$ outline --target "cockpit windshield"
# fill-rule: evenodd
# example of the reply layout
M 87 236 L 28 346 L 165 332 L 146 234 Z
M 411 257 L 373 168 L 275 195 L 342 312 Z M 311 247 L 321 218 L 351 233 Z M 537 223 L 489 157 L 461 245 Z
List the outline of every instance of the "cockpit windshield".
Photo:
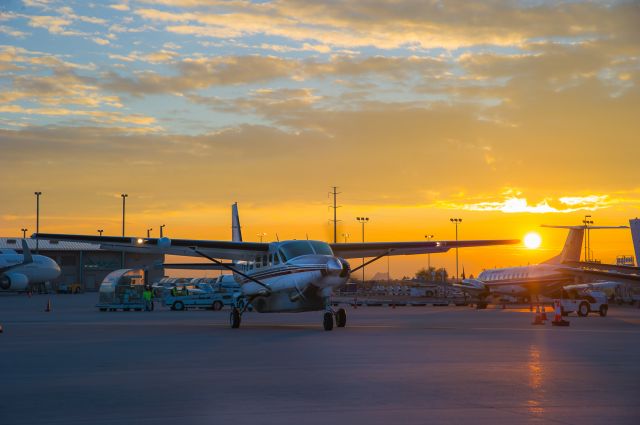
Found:
M 315 254 L 324 255 L 333 255 L 333 253 L 330 246 L 326 243 L 318 241 L 313 241 L 304 240 L 300 241 L 292 241 L 284 242 L 280 247 L 280 255 L 283 261 L 287 261 L 294 258 L 304 255 L 311 255 Z

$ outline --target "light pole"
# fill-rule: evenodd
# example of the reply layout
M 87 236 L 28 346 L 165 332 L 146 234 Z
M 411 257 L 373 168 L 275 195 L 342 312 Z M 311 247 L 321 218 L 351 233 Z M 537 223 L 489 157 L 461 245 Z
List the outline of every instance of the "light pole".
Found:
M 369 217 L 357 217 L 356 220 L 361 223 L 362 227 L 362 241 L 364 244 L 365 240 L 365 224 L 369 222 Z M 364 266 L 365 260 L 363 256 L 362 261 L 362 281 L 364 285 L 365 277 L 365 268 Z
M 102 237 L 103 233 L 103 229 L 97 229 L 97 232 L 100 234 L 98 235 Z
M 428 253 L 428 270 L 427 268 L 428 273 L 431 273 L 430 253 Z M 425 235 L 425 239 L 428 241 L 434 238 L 434 235 Z
M 455 231 L 456 243 L 458 240 L 458 225 L 462 222 L 462 218 L 450 218 L 450 221 L 455 224 L 455 225 L 456 233 Z M 458 251 L 458 247 L 456 247 L 456 282 L 459 282 L 458 273 L 458 266 L 459 262 Z
M 260 239 L 260 243 L 264 242 L 263 241 L 263 237 L 267 235 L 267 233 L 263 232 L 259 233 L 257 235 Z
M 122 236 L 124 239 L 125 235 L 125 219 L 126 203 L 126 199 L 128 196 L 128 194 L 123 193 L 121 194 L 122 200 Z M 125 253 L 126 252 L 122 251 L 121 256 L 121 268 L 124 268 L 125 264 Z
M 128 196 L 128 194 L 123 193 L 122 195 L 121 193 L 122 201 L 122 237 L 126 236 L 125 235 L 125 217 L 126 203 L 126 199 Z
M 147 231 L 147 238 L 150 238 L 150 232 L 154 229 L 152 228 L 148 228 Z
M 36 195 L 37 202 L 36 200 L 37 207 L 36 220 L 36 234 L 39 234 L 39 219 L 40 207 L 39 209 L 40 201 L 40 197 L 42 193 L 42 192 L 38 191 L 33 193 Z M 39 252 L 39 239 L 36 239 L 36 254 L 40 253 Z
M 583 222 L 586 233 L 585 236 L 585 262 L 588 262 L 590 259 L 590 236 L 589 225 L 595 223 L 591 220 L 587 220 L 587 219 L 593 217 L 590 215 L 585 215 L 584 218 Z
M 23 239 L 26 239 L 26 232 L 29 230 L 26 228 L 21 228 L 21 230 L 23 234 Z
M 163 229 L 166 225 L 164 224 L 160 226 L 160 238 L 164 237 L 163 236 Z
M 344 243 L 347 243 L 348 239 L 350 235 L 349 233 L 343 233 L 342 235 L 344 239 Z

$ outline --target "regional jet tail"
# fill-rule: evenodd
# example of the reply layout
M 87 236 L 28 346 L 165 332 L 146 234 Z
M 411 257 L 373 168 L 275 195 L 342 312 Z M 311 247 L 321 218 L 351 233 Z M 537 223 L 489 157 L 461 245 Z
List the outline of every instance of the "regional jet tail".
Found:
M 232 207 L 232 241 L 220 241 L 159 238 L 147 238 L 54 234 L 36 234 L 35 238 L 55 240 L 83 241 L 99 244 L 103 249 L 201 257 L 211 260 L 211 266 L 232 271 L 242 290 L 242 295 L 235 300 L 230 316 L 231 328 L 239 328 L 242 315 L 250 303 L 257 312 L 283 312 L 324 311 L 323 324 L 325 330 L 332 330 L 334 323 L 339 327 L 344 327 L 346 323 L 346 313 L 344 309 L 332 310 L 330 298 L 334 290 L 347 282 L 353 272 L 385 256 L 442 253 L 454 248 L 517 244 L 520 240 L 486 240 L 348 243 L 331 244 L 315 240 L 291 240 L 266 243 L 243 242 L 237 204 Z M 347 259 L 373 257 L 373 259 L 353 269 Z
M 31 284 L 43 283 L 56 278 L 60 275 L 61 271 L 57 263 L 49 257 L 38 255 L 32 255 L 27 243 L 24 239 L 21 241 L 23 253 L 21 255 L 12 250 L 4 251 L 0 254 L 0 291 L 26 291 Z
M 581 269 L 573 264 L 580 264 L 580 256 L 584 236 L 585 226 L 545 226 L 541 227 L 569 229 L 569 232 L 562 251 L 557 255 L 537 265 L 492 269 L 481 272 L 477 279 L 468 279 L 463 281 L 460 288 L 481 298 L 480 306 L 486 306 L 486 298 L 492 294 L 507 295 L 519 298 L 526 303 L 536 296 L 541 295 L 552 296 L 565 286 L 574 283 L 576 273 Z M 605 229 L 620 229 L 629 228 L 626 226 L 590 226 L 588 230 Z

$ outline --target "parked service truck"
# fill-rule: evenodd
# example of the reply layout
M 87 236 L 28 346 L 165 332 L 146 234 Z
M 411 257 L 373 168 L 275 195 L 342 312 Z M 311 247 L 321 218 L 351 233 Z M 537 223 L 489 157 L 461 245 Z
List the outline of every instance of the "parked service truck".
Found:
M 591 290 L 593 291 L 577 292 L 563 291 L 563 298 L 559 299 L 561 307 L 562 315 L 565 316 L 575 311 L 579 317 L 584 317 L 591 313 L 598 313 L 600 316 L 605 317 L 608 311 L 608 306 L 607 297 L 604 292 Z

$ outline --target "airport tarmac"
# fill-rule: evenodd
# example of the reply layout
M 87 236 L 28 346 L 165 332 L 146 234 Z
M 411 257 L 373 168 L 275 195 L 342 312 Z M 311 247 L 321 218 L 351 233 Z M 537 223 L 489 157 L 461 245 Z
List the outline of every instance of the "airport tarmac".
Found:
M 478 311 L 468 307 L 374 307 L 348 308 L 347 328 L 322 331 L 320 312 L 288 314 L 245 314 L 241 329 L 228 328 L 228 310 L 174 312 L 162 308 L 152 312 L 99 312 L 95 307 L 98 294 L 52 295 L 53 313 L 44 312 L 48 296 L 0 296 L 0 388 L 0 424 L 245 424 L 320 424 L 335 423 L 390 424 L 476 423 L 640 424 L 640 308 L 611 306 L 609 317 L 569 317 L 571 327 L 531 326 L 532 315 L 525 309 L 490 309 Z

